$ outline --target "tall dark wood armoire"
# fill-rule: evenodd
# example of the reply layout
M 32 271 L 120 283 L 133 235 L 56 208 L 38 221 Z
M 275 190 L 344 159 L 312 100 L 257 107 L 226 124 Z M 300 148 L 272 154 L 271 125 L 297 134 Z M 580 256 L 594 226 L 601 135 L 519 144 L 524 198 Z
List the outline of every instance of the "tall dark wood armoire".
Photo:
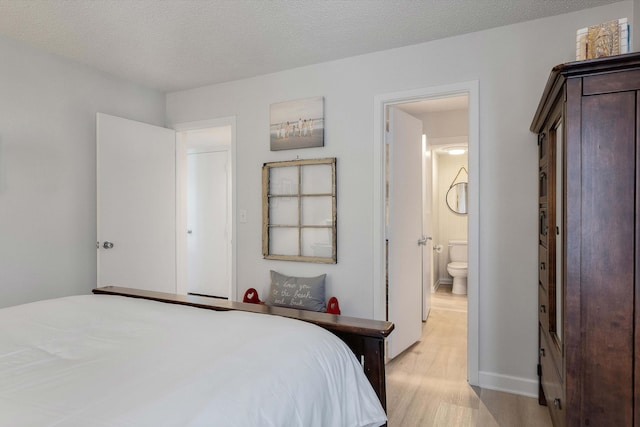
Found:
M 539 156 L 539 351 L 540 401 L 548 405 L 554 426 L 640 426 L 640 328 L 636 327 L 640 313 L 640 289 L 635 273 L 640 271 L 640 152 L 637 141 L 640 130 L 640 54 L 629 54 L 600 59 L 562 64 L 553 68 L 530 129 L 538 134 Z

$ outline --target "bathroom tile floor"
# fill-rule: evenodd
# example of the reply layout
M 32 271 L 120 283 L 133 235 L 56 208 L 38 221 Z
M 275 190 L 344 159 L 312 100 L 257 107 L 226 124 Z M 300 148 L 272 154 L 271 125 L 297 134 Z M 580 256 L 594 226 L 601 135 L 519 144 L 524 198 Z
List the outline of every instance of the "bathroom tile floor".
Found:
M 421 341 L 387 364 L 387 403 L 389 427 L 434 426 L 443 427 L 550 427 L 551 423 L 547 408 L 538 405 L 537 399 L 470 386 L 466 380 L 466 332 L 467 328 L 466 297 L 451 294 L 451 285 L 441 285 L 436 293 L 432 295 L 432 308 L 427 322 L 423 324 L 423 333 Z

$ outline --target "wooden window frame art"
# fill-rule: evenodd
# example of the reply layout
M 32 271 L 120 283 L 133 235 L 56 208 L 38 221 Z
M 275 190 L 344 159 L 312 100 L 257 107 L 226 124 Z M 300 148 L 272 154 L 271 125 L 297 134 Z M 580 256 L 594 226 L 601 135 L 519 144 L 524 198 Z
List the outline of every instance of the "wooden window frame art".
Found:
M 262 170 L 263 218 L 262 228 L 263 240 L 263 255 L 265 259 L 322 263 L 333 264 L 337 263 L 336 200 L 336 158 L 323 158 L 273 162 L 263 164 Z M 325 218 L 323 224 L 317 220 L 304 224 L 306 216 L 317 216 L 317 212 L 305 213 L 304 204 L 322 203 L 321 198 L 330 198 L 331 209 L 330 218 Z M 305 174 L 311 175 L 313 171 L 312 166 L 325 165 L 330 166 L 330 182 L 304 181 Z M 318 253 L 309 253 L 309 243 L 314 241 L 306 242 L 303 234 L 318 234 L 324 229 L 330 233 L 326 242 L 315 241 L 313 252 L 319 247 Z M 272 176 L 280 172 L 287 173 L 298 182 L 290 182 L 285 186 L 283 180 L 275 178 L 272 184 Z M 303 192 L 310 186 L 329 190 L 320 192 Z M 283 222 L 277 223 L 276 216 L 289 218 Z M 283 244 L 290 249 L 278 253 Z M 281 236 L 279 232 L 289 235 L 288 240 Z M 289 206 L 279 206 L 280 200 Z M 286 172 L 277 168 L 290 168 Z M 291 250 L 295 246 L 298 250 Z

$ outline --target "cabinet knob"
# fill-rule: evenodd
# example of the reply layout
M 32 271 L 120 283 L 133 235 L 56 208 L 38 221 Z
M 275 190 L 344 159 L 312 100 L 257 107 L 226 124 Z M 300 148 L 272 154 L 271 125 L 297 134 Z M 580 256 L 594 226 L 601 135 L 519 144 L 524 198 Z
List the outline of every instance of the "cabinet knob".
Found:
M 545 262 L 541 262 L 540 265 L 540 269 L 544 271 L 546 269 L 546 265 Z
M 555 398 L 553 404 L 555 409 L 561 409 L 561 402 L 560 398 Z
M 540 356 L 543 357 L 545 357 L 545 349 L 543 348 L 541 348 L 539 352 L 540 352 Z
M 546 306 L 544 305 L 540 305 L 540 313 L 546 313 Z

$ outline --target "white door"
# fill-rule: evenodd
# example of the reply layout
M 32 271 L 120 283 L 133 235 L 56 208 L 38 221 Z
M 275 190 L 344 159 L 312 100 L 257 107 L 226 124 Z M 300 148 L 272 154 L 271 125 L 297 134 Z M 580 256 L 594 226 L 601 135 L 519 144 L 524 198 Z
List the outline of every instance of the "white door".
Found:
M 395 331 L 389 336 L 388 357 L 393 358 L 420 339 L 422 323 L 422 246 L 418 243 L 422 235 L 422 122 L 392 106 L 389 110 L 389 131 L 387 137 L 389 148 L 389 218 L 387 236 L 389 247 L 389 265 L 388 269 L 389 283 L 389 320 L 395 324 Z
M 227 205 L 228 197 L 228 150 L 220 151 L 188 154 L 187 220 L 188 226 L 188 292 L 193 293 L 228 298 L 230 281 L 229 270 L 228 242 L 229 222 Z
M 97 118 L 97 237 L 98 241 L 97 260 L 97 286 L 111 285 L 172 293 L 176 293 L 176 259 L 175 132 L 172 130 L 98 113 Z

